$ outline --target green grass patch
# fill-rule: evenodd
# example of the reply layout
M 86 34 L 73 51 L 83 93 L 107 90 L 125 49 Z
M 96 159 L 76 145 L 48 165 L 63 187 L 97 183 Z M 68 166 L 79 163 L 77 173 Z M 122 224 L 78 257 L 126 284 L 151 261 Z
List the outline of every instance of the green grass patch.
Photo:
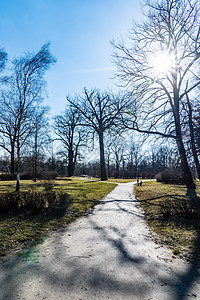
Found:
M 108 193 L 114 189 L 115 185 L 116 184 L 104 182 L 96 182 L 66 178 L 66 179 L 55 180 L 54 191 L 69 193 L 73 199 L 73 203 L 72 203 L 64 216 L 59 216 L 59 214 L 50 212 L 38 212 L 33 214 L 31 211 L 21 212 L 10 212 L 9 214 L 0 216 L 0 256 L 4 256 L 14 250 L 20 250 L 34 245 L 49 234 L 52 230 L 56 230 L 64 225 L 69 223 L 82 215 L 96 204 Z M 40 191 L 45 189 L 39 181 L 35 183 L 31 181 L 27 180 L 25 181 L 20 181 L 20 191 L 35 190 Z M 15 182 L 0 182 L 0 192 L 15 191 Z
M 198 214 L 196 214 L 195 210 L 191 207 L 189 198 L 185 195 L 187 191 L 185 186 L 176 185 L 159 183 L 155 181 L 151 181 L 149 182 L 144 182 L 142 186 L 135 186 L 134 190 L 137 198 L 139 201 L 144 211 L 146 218 L 156 242 L 162 244 L 166 244 L 172 249 L 172 253 L 181 257 L 183 257 L 190 261 L 196 262 L 200 260 L 200 222 Z M 196 181 L 197 189 L 197 196 L 200 197 L 200 182 Z
M 130 182 L 137 181 L 137 179 L 122 179 L 118 178 L 120 179 L 109 178 L 108 181 L 111 182 L 122 183 L 126 183 Z
M 41 181 L 34 182 L 31 180 L 20 180 L 20 191 L 27 191 L 29 190 L 40 191 L 44 190 L 43 182 Z M 16 189 L 16 181 L 12 181 L 14 180 L 10 181 L 0 181 L 0 192 L 14 192 Z

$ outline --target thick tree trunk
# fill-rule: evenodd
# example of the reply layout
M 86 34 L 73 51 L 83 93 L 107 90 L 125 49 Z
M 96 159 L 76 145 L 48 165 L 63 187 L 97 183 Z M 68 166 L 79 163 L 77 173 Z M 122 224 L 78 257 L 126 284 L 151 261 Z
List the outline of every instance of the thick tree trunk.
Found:
M 115 168 L 118 173 L 119 171 L 119 164 L 117 160 L 116 159 L 116 164 Z
M 107 165 L 108 177 L 110 177 L 110 159 L 109 154 L 107 160 Z
M 33 179 L 35 183 L 37 180 L 37 154 L 34 158 L 34 174 Z
M 175 119 L 176 137 L 176 141 L 178 148 L 180 156 L 181 164 L 184 176 L 184 180 L 187 188 L 189 190 L 195 190 L 196 188 L 196 186 L 193 180 L 190 168 L 187 160 L 185 148 L 183 143 L 181 130 L 179 117 L 178 114 L 175 114 Z
M 18 136 L 17 143 L 17 159 L 16 168 L 16 172 L 19 173 L 20 171 L 20 145 L 19 138 Z
M 190 126 L 190 133 L 191 143 L 192 151 L 194 159 L 194 161 L 195 163 L 198 176 L 199 180 L 200 178 L 200 165 L 197 152 L 195 145 L 194 134 L 193 130 L 193 126 Z
M 183 139 L 179 137 L 178 136 L 176 140 L 180 156 L 182 168 L 184 176 L 184 179 L 187 189 L 195 190 L 196 188 L 196 186 L 193 180 L 192 176 L 188 163 L 184 146 L 182 140 Z
M 74 175 L 74 170 L 75 166 L 74 162 L 73 151 L 72 149 L 69 149 L 68 154 L 68 168 L 67 166 L 68 170 L 68 177 L 70 177 Z
M 13 175 L 15 172 L 15 163 L 14 148 L 14 144 L 12 144 L 11 147 L 11 154 L 10 152 L 11 156 L 11 167 L 10 171 Z
M 37 131 L 36 129 L 35 138 L 34 157 L 33 177 L 34 182 L 36 182 L 37 178 L 37 168 L 38 154 L 37 139 Z
M 104 180 L 107 180 L 106 171 L 105 161 L 104 146 L 103 136 L 103 132 L 100 131 L 99 133 L 99 137 L 100 153 L 100 164 L 101 178 L 102 182 Z
M 192 119 L 192 109 L 189 99 L 188 95 L 186 95 L 187 99 L 188 106 L 189 110 L 189 122 L 190 136 L 191 146 L 194 159 L 197 171 L 198 177 L 200 180 L 200 165 L 197 152 L 195 144 L 194 131 Z
M 68 166 L 68 177 L 70 177 L 74 175 L 74 168 L 73 164 L 69 163 Z
M 196 186 L 192 177 L 191 171 L 189 166 L 186 154 L 185 148 L 183 142 L 181 129 L 180 120 L 179 103 L 180 101 L 177 86 L 177 76 L 175 76 L 174 79 L 174 104 L 172 107 L 174 116 L 176 135 L 176 141 L 178 148 L 180 156 L 181 164 L 184 176 L 184 180 L 188 191 L 191 190 L 195 192 Z

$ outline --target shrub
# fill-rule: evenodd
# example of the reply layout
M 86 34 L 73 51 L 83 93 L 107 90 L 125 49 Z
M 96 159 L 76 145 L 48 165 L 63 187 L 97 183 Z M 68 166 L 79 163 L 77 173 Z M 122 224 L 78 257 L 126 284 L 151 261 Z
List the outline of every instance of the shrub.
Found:
M 182 218 L 191 219 L 196 215 L 196 211 L 193 205 L 189 199 L 177 199 L 175 200 L 168 200 L 164 201 L 162 207 L 160 207 L 160 213 L 164 219 L 172 217 L 173 218 Z
M 1 175 L 0 173 L 0 180 L 5 181 L 7 181 L 16 180 L 17 176 L 17 174 L 6 173 L 2 173 Z M 20 175 L 20 179 L 23 180 L 28 180 L 32 179 L 32 177 L 30 173 L 21 173 Z
M 20 179 L 23 180 L 28 180 L 32 179 L 32 175 L 29 173 L 20 173 Z
M 5 173 L 1 173 L 3 174 L 0 174 L 0 180 L 5 181 L 16 180 L 16 174 Z
M 177 169 L 169 168 L 171 169 L 167 169 L 159 173 L 155 176 L 157 181 L 159 182 L 163 182 L 167 184 L 185 184 L 183 177 L 183 173 L 182 170 L 178 169 Z
M 37 178 L 39 179 L 46 180 L 54 180 L 58 177 L 58 173 L 55 171 L 48 171 L 38 174 Z
M 53 192 L 46 192 L 47 202 L 48 207 L 69 207 L 70 205 L 73 201 L 72 197 L 67 193 L 62 193 L 64 192 L 59 193 Z
M 19 192 L 20 199 L 19 200 L 18 205 L 18 209 L 32 209 L 34 210 L 39 209 L 43 209 L 46 205 L 46 201 L 44 193 L 40 192 L 32 191 L 28 191 L 26 192 Z
M 53 188 L 55 184 L 55 181 L 53 180 L 45 180 L 41 181 L 41 182 L 44 187 L 45 191 L 52 191 Z
M 19 193 L 14 192 L 14 193 L 9 192 L 7 193 L 0 193 L 0 212 L 5 213 L 11 210 L 15 210 L 18 209 L 19 197 Z
M 53 191 L 48 192 L 34 191 L 25 191 L 27 192 L 0 193 L 0 212 L 3 213 L 7 213 L 14 210 L 14 211 L 27 210 L 44 210 L 52 208 L 57 208 L 61 207 L 66 209 L 69 207 L 73 200 L 71 196 L 69 194 L 65 193 L 57 193 Z

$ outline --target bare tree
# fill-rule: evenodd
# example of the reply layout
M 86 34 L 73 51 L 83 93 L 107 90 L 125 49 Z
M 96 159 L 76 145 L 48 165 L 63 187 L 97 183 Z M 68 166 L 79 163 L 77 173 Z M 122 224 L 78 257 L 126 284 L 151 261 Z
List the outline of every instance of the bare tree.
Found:
M 7 60 L 7 54 L 4 49 L 5 48 L 0 48 L 0 71 L 2 71 L 4 69 L 6 60 Z
M 127 146 L 124 138 L 122 137 L 124 136 L 118 135 L 120 136 L 115 136 L 115 137 L 112 141 L 111 147 L 114 158 L 115 166 L 115 177 L 118 178 L 119 176 L 120 165 L 122 165 L 123 172 L 124 170 L 125 158 L 126 154 L 126 146 Z
M 32 117 L 32 131 L 30 136 L 29 137 L 28 141 L 29 149 L 30 149 L 32 153 L 33 171 L 33 179 L 36 183 L 37 178 L 38 168 L 38 157 L 40 157 L 40 154 L 44 153 L 45 149 L 49 143 L 50 141 L 50 136 L 49 134 L 50 128 L 47 115 L 49 112 L 49 107 L 41 106 L 43 107 L 39 107 Z
M 111 148 L 112 144 L 112 140 L 110 135 L 106 135 L 105 144 L 105 159 L 107 163 L 107 175 L 109 179 L 111 173 L 110 171 L 110 167 L 112 159 L 112 150 Z
M 196 89 L 200 84 L 199 68 L 200 54 L 199 1 L 181 0 L 160 0 L 156 1 L 146 0 L 146 18 L 144 22 L 140 24 L 135 24 L 130 37 L 130 45 L 126 46 L 123 42 L 115 43 L 115 61 L 118 67 L 119 72 L 117 74 L 125 85 L 130 88 L 131 95 L 135 102 L 133 106 L 127 109 L 124 120 L 124 124 L 128 127 L 143 133 L 154 134 L 166 138 L 171 138 L 175 139 L 179 152 L 186 185 L 189 191 L 194 191 L 196 187 L 192 177 L 187 158 L 183 138 L 183 131 L 181 118 L 183 109 L 182 102 L 185 101 L 185 96 L 194 93 Z
M 129 155 L 128 168 L 130 171 L 134 171 L 134 176 L 135 178 L 139 176 L 139 165 L 143 158 L 144 154 L 142 150 L 142 144 L 138 142 L 136 142 L 132 139 L 129 144 L 129 149 L 128 153 Z
M 119 114 L 123 107 L 124 103 L 120 97 L 115 97 L 108 93 L 104 93 L 97 90 L 93 90 L 90 92 L 85 89 L 83 98 L 78 98 L 75 100 L 71 100 L 73 99 L 68 100 L 71 104 L 75 108 L 81 113 L 83 119 L 82 124 L 90 129 L 92 134 L 97 134 L 99 140 L 100 158 L 101 180 L 107 180 L 105 161 L 104 144 L 104 136 L 105 132 L 112 128 L 115 125 L 117 125 L 118 118 L 117 118 Z
M 33 130 L 32 117 L 43 99 L 46 83 L 44 77 L 45 71 L 49 68 L 52 63 L 55 63 L 55 59 L 51 54 L 49 48 L 49 43 L 47 43 L 35 54 L 25 54 L 25 56 L 18 58 L 13 61 L 13 70 L 12 75 L 6 78 L 6 90 L 3 91 L 1 98 L 0 123 L 1 141 L 0 146 L 9 152 L 11 156 L 11 172 L 15 173 L 15 153 L 17 153 L 17 158 L 16 171 L 19 172 L 20 158 L 20 150 Z
M 68 165 L 67 170 L 68 168 L 68 175 L 69 177 L 74 175 L 74 171 L 78 156 L 80 147 L 84 146 L 85 145 L 86 133 L 85 129 L 80 125 L 81 123 L 81 115 L 79 110 L 69 105 L 65 110 L 65 111 L 62 115 L 58 115 L 54 118 L 55 122 L 54 128 L 59 140 L 60 140 L 67 152 L 67 157 Z M 67 96 L 67 100 L 71 101 L 69 96 L 68 98 Z
M 198 106 L 195 110 L 195 114 L 193 120 L 194 132 L 196 147 L 196 149 L 199 157 L 200 155 L 200 107 Z
M 194 123 L 195 123 L 194 113 L 193 104 L 195 101 L 190 101 L 188 94 L 186 94 L 186 98 L 187 100 L 186 105 L 187 103 L 186 110 L 186 130 L 186 136 L 189 136 L 190 144 L 191 151 L 193 156 L 197 172 L 198 176 L 199 180 L 200 178 L 200 163 L 197 149 L 196 145 L 195 136 L 195 127 Z M 187 133 L 188 132 L 190 133 Z

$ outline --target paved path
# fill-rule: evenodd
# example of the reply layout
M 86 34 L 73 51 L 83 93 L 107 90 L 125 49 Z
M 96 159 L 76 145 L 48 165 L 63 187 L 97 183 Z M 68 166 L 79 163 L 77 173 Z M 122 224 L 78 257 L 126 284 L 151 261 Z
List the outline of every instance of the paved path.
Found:
M 79 219 L 70 225 L 56 233 L 45 241 L 43 245 L 33 250 L 30 256 L 15 259 L 0 265 L 0 300 L 13 299 L 27 300 L 44 299 L 79 299 L 98 300 L 102 299 L 125 300 L 131 299 L 135 300 L 142 299 L 167 300 L 200 299 L 200 285 L 199 272 L 181 260 L 172 258 L 171 251 L 154 243 L 147 228 L 142 211 L 132 192 L 133 188 L 133 183 L 120 184 L 85 217 Z

